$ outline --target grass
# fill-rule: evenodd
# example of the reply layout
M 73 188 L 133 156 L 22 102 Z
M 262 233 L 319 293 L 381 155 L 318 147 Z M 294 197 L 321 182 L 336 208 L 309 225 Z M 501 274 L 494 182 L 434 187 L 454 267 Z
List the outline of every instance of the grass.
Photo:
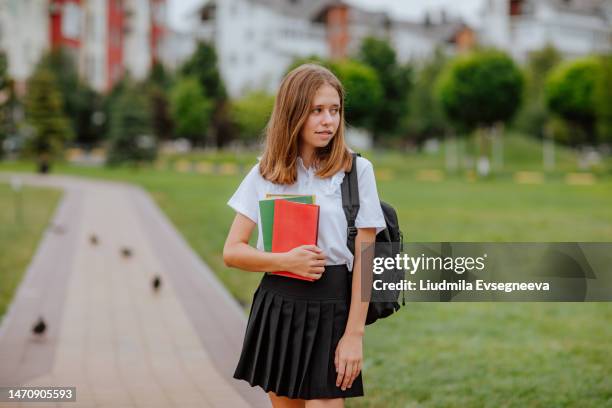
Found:
M 446 145 L 443 141 L 435 152 L 395 151 L 388 150 L 380 151 L 362 152 L 364 156 L 379 164 L 378 168 L 390 170 L 397 176 L 411 176 L 424 169 L 446 169 L 446 158 L 445 153 Z M 503 169 L 497 171 L 496 178 L 509 178 L 515 171 L 543 171 L 542 167 L 543 157 L 541 141 L 520 134 L 509 132 L 503 136 Z M 204 151 L 185 154 L 174 154 L 164 156 L 160 163 L 167 168 L 174 168 L 179 161 L 192 163 L 207 162 L 211 164 L 232 163 L 242 167 L 249 166 L 254 162 L 257 154 L 250 151 L 222 152 Z M 545 171 L 547 178 L 558 179 L 570 172 L 585 171 L 579 167 L 578 156 L 575 151 L 562 146 L 555 146 L 555 170 Z M 457 148 L 461 151 L 460 160 L 464 163 L 473 162 L 478 155 L 478 139 L 474 136 L 457 139 Z M 612 175 L 612 157 L 604 157 L 601 163 L 594 165 L 589 170 L 599 177 L 608 177 Z M 464 170 L 448 176 L 463 177 Z
M 365 341 L 365 374 L 366 398 L 350 400 L 347 405 L 353 407 L 612 407 L 612 306 L 607 303 L 455 303 L 449 304 L 411 303 L 394 316 L 368 328 Z M 392 153 L 367 154 L 377 168 L 395 168 L 395 178 L 378 181 L 379 195 L 397 208 L 405 238 L 411 241 L 612 241 L 612 181 L 604 175 L 593 185 L 571 186 L 554 177 L 539 185 L 516 185 L 510 177 L 497 177 L 470 183 L 459 177 L 451 177 L 439 182 L 419 182 L 412 176 L 417 169 L 439 167 L 441 154 L 429 156 Z M 192 246 L 212 268 L 231 293 L 245 305 L 249 303 L 261 275 L 226 269 L 221 258 L 222 247 L 233 216 L 232 210 L 225 204 L 242 179 L 242 175 L 218 176 L 176 173 L 170 170 L 77 168 L 61 165 L 57 172 L 134 182 L 146 188 Z M 520 140 L 507 142 L 508 155 L 518 155 L 532 141 Z M 562 151 L 561 168 L 574 172 L 574 157 L 567 151 Z M 23 170 L 32 166 L 21 163 L 0 163 L 0 170 Z M 507 165 L 511 168 L 526 169 L 536 165 L 527 158 L 523 163 Z M 248 169 L 254 162 L 255 154 L 241 158 Z
M 588 407 L 612 407 L 612 360 L 610 352 L 612 309 L 608 303 L 475 303 L 436 304 L 432 303 L 412 303 L 395 316 L 368 329 L 366 336 L 365 380 L 367 398 L 351 401 L 350 407 Z
M 4 315 L 18 285 L 22 279 L 24 273 L 52 216 L 58 201 L 61 195 L 61 191 L 41 188 L 23 187 L 21 192 L 22 196 L 22 223 L 15 209 L 17 205 L 16 197 L 9 184 L 0 183 L 0 318 Z

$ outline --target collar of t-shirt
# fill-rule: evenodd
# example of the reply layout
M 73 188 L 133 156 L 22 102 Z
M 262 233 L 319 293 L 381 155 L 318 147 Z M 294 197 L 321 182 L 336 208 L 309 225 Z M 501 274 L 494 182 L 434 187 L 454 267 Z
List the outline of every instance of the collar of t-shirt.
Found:
M 310 175 L 315 173 L 317 169 L 317 167 L 316 169 L 313 162 L 309 168 L 306 168 L 304 163 L 301 157 L 298 156 L 297 161 L 298 168 L 300 168 L 305 172 Z

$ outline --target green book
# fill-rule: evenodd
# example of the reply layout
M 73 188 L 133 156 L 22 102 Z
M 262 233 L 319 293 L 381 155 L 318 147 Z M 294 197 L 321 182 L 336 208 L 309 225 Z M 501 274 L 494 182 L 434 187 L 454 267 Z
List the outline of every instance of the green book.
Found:
M 280 199 L 307 204 L 314 204 L 314 195 L 302 195 L 300 196 L 287 196 L 265 199 L 259 201 L 260 218 L 262 230 L 264 250 L 271 253 L 272 247 L 273 225 L 274 221 L 274 200 Z

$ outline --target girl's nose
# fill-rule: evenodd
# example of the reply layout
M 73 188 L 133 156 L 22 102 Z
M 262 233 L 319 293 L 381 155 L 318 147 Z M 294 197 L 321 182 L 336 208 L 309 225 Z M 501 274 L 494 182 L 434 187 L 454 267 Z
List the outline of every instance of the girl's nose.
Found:
M 332 117 L 329 111 L 325 110 L 322 117 L 322 122 L 326 124 L 331 122 L 332 121 Z

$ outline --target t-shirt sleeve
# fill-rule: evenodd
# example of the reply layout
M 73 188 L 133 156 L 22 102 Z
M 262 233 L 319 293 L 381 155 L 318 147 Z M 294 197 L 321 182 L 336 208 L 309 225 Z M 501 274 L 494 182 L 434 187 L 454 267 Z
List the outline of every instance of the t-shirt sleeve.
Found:
M 373 167 L 371 163 L 367 159 L 361 158 L 357 158 L 358 183 L 360 207 L 358 213 L 355 223 L 356 228 L 376 228 L 377 234 L 386 228 L 384 217 L 380 204 Z
M 259 173 L 259 164 L 258 162 L 245 177 L 233 195 L 229 200 L 227 204 L 237 212 L 247 217 L 257 224 L 259 211 L 258 202 L 257 186 L 261 177 Z

